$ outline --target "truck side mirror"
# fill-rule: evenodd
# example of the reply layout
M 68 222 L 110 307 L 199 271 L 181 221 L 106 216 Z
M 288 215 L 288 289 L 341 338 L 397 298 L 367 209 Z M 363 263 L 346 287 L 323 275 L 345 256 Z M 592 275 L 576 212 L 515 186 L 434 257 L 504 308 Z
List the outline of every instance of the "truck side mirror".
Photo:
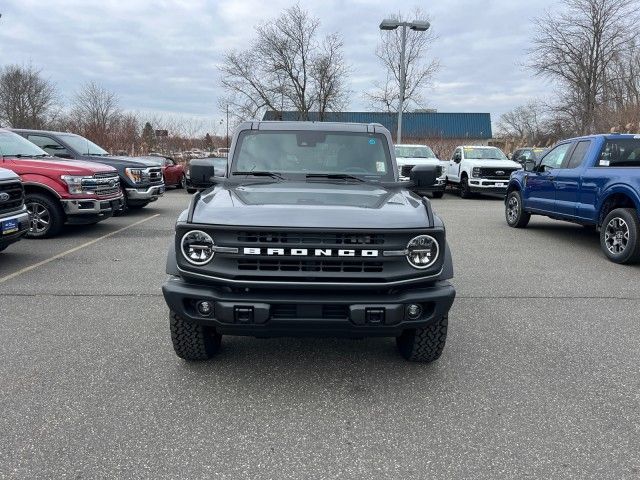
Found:
M 536 164 L 535 160 L 531 159 L 528 159 L 524 161 L 524 170 L 527 171 L 534 171 Z
M 216 169 L 213 161 L 209 159 L 194 159 L 189 163 L 190 180 L 192 185 L 196 188 L 208 188 L 216 184 L 215 177 L 218 170 Z
M 436 165 L 417 165 L 412 168 L 409 177 L 414 186 L 419 187 L 432 187 L 437 181 L 439 170 Z

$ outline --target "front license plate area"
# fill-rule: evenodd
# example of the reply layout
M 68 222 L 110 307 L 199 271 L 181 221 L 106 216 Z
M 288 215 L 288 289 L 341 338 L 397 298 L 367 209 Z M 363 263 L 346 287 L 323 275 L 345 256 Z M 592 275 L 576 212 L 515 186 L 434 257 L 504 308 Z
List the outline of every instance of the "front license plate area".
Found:
M 12 220 L 7 220 L 2 222 L 0 228 L 2 235 L 7 235 L 18 232 L 19 230 L 19 224 L 18 219 L 10 219 Z

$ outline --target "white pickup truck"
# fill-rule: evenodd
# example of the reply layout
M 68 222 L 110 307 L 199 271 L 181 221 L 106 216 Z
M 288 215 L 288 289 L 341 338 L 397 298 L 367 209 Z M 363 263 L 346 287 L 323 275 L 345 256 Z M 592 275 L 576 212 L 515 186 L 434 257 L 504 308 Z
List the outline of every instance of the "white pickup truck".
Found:
M 455 150 L 448 164 L 446 175 L 448 184 L 458 188 L 462 198 L 471 198 L 474 193 L 491 193 L 506 194 L 511 173 L 522 168 L 519 163 L 509 160 L 505 154 L 498 148 L 489 146 L 459 146 Z
M 426 145 L 408 144 L 396 144 L 395 149 L 396 162 L 398 166 L 399 174 L 401 180 L 408 180 L 412 168 L 417 165 L 437 165 L 440 169 L 440 173 L 438 176 L 437 182 L 433 187 L 428 190 L 432 194 L 434 198 L 442 198 L 446 187 L 446 173 L 447 163 L 438 159 L 430 147 Z

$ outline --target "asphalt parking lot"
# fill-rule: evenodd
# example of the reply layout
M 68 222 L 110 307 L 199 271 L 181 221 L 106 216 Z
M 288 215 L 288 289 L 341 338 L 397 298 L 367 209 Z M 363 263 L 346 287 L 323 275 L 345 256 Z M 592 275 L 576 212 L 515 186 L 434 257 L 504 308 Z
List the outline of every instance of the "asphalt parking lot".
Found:
M 509 229 L 504 220 L 502 201 L 490 198 L 463 200 L 449 194 L 433 204 L 446 223 L 454 260 L 458 296 L 450 315 L 448 344 L 441 359 L 432 365 L 406 363 L 396 352 L 393 339 L 282 339 L 224 338 L 222 353 L 211 363 L 187 364 L 174 355 L 169 338 L 167 310 L 161 295 L 166 251 L 176 216 L 189 203 L 187 194 L 170 190 L 160 201 L 132 215 L 115 218 L 89 228 L 72 228 L 54 240 L 19 242 L 0 255 L 0 477 L 5 478 L 539 478 L 640 478 L 640 268 L 610 264 L 599 250 L 598 235 L 580 227 L 534 217 L 528 230 Z

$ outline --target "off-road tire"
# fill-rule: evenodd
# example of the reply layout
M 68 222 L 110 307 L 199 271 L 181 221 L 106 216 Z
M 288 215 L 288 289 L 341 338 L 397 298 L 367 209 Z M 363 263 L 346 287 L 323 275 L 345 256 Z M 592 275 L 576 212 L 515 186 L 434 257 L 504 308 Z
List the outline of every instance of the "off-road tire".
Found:
M 521 193 L 515 189 L 508 194 L 505 203 L 505 216 L 508 226 L 515 228 L 525 228 L 528 224 L 531 218 L 531 214 L 523 210 L 523 205 Z
M 397 347 L 401 355 L 407 360 L 415 362 L 431 362 L 436 360 L 440 357 L 445 346 L 447 334 L 448 321 L 448 317 L 445 316 L 426 327 L 402 331 L 404 332 L 396 338 Z
M 469 188 L 468 179 L 466 176 L 462 176 L 461 179 L 459 187 L 459 191 L 460 197 L 464 199 L 468 199 L 473 197 L 473 194 Z
M 25 234 L 25 238 L 38 239 L 50 238 L 60 233 L 65 223 L 65 215 L 63 210 L 59 203 L 50 196 L 46 194 L 38 193 L 27 193 L 25 196 L 25 203 L 28 209 L 33 210 L 35 206 L 39 211 L 46 212 L 47 221 L 49 226 L 41 231 L 37 231 L 33 230 L 32 216 L 29 217 L 30 227 L 29 231 Z
M 170 325 L 171 337 L 174 350 L 177 355 L 187 361 L 201 361 L 211 359 L 218 352 L 221 342 L 221 336 L 212 328 L 191 322 L 185 320 L 170 310 Z
M 444 192 L 442 191 L 436 191 L 432 193 L 434 199 L 439 199 L 443 198 L 444 194 Z
M 624 264 L 632 264 L 640 262 L 640 223 L 637 210 L 630 208 L 618 208 L 613 210 L 605 217 L 600 230 L 600 242 L 602 250 L 609 260 L 615 263 Z M 617 220 L 624 222 L 624 230 L 627 234 L 626 239 L 626 244 L 620 252 L 611 251 L 610 248 L 615 248 L 610 244 L 613 240 L 612 234 L 616 231 L 610 228 L 610 225 Z

